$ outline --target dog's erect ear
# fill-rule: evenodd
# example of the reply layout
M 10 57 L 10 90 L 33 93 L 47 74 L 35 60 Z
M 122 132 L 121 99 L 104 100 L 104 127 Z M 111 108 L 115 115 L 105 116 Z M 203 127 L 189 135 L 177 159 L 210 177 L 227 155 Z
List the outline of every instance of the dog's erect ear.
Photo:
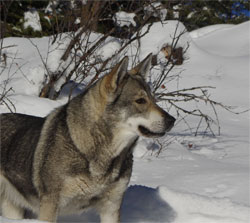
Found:
M 104 77 L 104 83 L 105 90 L 111 93 L 111 92 L 115 92 L 118 87 L 126 75 L 128 66 L 128 57 L 126 56 L 115 66 L 109 74 Z
M 140 75 L 146 80 L 149 74 L 149 72 L 151 65 L 152 58 L 152 54 L 151 52 L 148 56 L 135 67 L 129 71 L 128 72 L 129 74 L 134 75 Z

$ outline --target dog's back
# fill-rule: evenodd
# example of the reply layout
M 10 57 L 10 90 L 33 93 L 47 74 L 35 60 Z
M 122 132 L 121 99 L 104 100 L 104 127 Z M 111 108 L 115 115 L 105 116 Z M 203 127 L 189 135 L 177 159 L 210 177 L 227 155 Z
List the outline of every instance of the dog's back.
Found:
M 37 117 L 20 114 L 2 114 L 0 117 L 0 126 L 1 160 L 1 170 L 4 176 L 8 176 L 8 180 L 16 186 L 19 192 L 26 195 L 26 193 L 35 195 L 36 193 L 32 183 L 33 158 L 35 150 L 40 134 L 43 124 L 45 119 Z M 24 190 L 30 190 L 28 191 L 22 191 Z

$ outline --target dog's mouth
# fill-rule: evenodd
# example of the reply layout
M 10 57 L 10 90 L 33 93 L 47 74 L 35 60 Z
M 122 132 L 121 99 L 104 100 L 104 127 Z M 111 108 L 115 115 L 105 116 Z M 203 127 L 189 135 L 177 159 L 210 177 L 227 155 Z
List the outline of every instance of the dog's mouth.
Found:
M 160 137 L 165 135 L 165 132 L 153 132 L 151 131 L 147 128 L 143 126 L 139 125 L 138 129 L 142 135 L 143 135 L 147 137 Z

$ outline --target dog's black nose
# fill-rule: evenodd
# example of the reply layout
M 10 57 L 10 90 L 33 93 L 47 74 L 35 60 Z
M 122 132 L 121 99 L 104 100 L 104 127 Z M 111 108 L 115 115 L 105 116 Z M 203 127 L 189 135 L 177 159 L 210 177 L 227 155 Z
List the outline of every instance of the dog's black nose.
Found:
M 172 127 L 173 127 L 176 120 L 174 117 L 168 114 L 167 113 L 165 120 L 166 127 L 167 131 L 170 131 Z

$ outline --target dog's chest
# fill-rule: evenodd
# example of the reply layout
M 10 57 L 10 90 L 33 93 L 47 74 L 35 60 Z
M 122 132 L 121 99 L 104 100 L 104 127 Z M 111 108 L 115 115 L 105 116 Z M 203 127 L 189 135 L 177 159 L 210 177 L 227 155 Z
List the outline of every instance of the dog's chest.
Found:
M 117 133 L 117 134 L 114 138 L 112 145 L 114 152 L 113 151 L 114 158 L 123 152 L 121 151 L 128 150 L 137 142 L 138 136 L 132 132 L 127 130 L 126 131 L 126 128 L 123 129 Z
M 60 208 L 62 213 L 64 213 L 68 214 L 83 210 L 83 209 L 93 205 L 97 198 L 101 197 L 102 195 L 107 189 L 109 185 L 104 183 L 96 182 L 85 177 L 68 177 L 64 182 L 60 197 Z
M 98 171 L 99 167 L 97 160 L 94 165 L 97 169 L 92 173 L 90 168 L 90 173 L 81 174 L 73 176 L 67 176 L 64 181 L 62 189 L 61 194 L 60 206 L 64 209 L 69 210 L 80 210 L 91 205 L 96 202 L 117 182 L 122 178 L 128 181 L 132 170 L 132 150 L 138 138 L 134 138 L 131 142 L 131 137 L 124 137 L 120 140 L 117 140 L 115 145 L 117 149 L 121 150 L 118 155 L 114 153 L 114 158 L 110 159 L 106 166 L 100 165 L 103 169 Z M 129 139 L 129 142 L 125 141 Z
M 72 177 L 67 177 L 64 181 L 60 197 L 61 197 L 60 204 L 61 208 L 69 213 L 73 212 L 77 210 L 81 210 L 86 207 L 91 206 L 101 198 L 102 198 L 106 191 L 108 191 L 111 186 L 118 181 L 120 177 L 124 177 L 124 173 L 128 165 L 127 166 L 128 161 L 125 159 L 128 157 L 119 157 L 111 161 L 110 165 L 106 171 L 106 173 L 102 177 L 96 178 L 92 176 L 90 177 L 85 175 L 81 175 Z

